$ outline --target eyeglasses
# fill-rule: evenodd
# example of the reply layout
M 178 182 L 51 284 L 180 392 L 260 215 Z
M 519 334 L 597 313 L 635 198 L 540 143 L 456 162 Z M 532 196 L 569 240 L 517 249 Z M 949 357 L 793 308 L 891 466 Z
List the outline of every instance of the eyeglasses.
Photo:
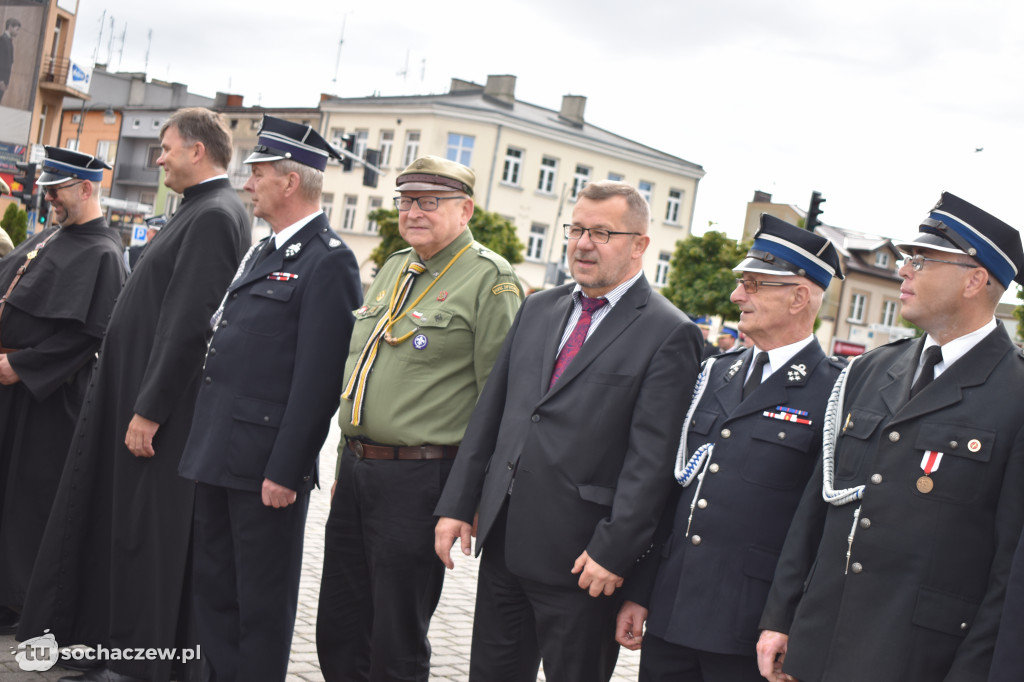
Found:
M 737 279 L 736 280 L 737 285 L 742 285 L 746 293 L 751 294 L 756 294 L 759 287 L 776 287 L 797 286 L 798 282 L 787 282 L 761 281 L 750 279 Z
M 67 184 L 61 184 L 49 186 L 46 187 L 43 194 L 44 198 L 51 197 L 56 197 L 59 190 L 69 188 L 81 184 L 86 181 L 82 180 L 82 181 L 75 182 Z
M 437 210 L 440 201 L 456 199 L 468 199 L 464 196 L 446 197 L 427 196 L 417 197 L 400 196 L 394 198 L 394 204 L 397 209 L 402 212 L 409 211 L 412 207 L 413 203 L 416 203 L 422 211 L 429 212 Z
M 964 263 L 925 257 L 920 254 L 907 257 L 899 261 L 899 268 L 907 264 L 911 265 L 914 271 L 918 272 L 922 270 L 925 262 L 932 262 L 950 264 L 970 268 L 975 268 L 982 267 L 981 265 L 972 263 Z
M 594 244 L 604 244 L 609 242 L 611 236 L 616 235 L 639 235 L 642 233 L 634 232 L 613 231 L 597 228 L 586 228 L 571 224 L 564 224 L 563 227 L 565 236 L 569 239 L 576 240 L 581 239 L 584 233 L 589 233 L 590 239 Z

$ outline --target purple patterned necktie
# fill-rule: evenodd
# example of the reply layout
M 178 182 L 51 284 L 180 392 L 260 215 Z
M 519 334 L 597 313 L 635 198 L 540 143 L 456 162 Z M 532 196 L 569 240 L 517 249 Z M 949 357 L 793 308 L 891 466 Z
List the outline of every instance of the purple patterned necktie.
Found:
M 549 391 L 554 385 L 583 345 L 592 322 L 592 314 L 609 302 L 604 298 L 589 298 L 581 295 L 582 312 L 571 334 L 559 353 L 549 385 Z

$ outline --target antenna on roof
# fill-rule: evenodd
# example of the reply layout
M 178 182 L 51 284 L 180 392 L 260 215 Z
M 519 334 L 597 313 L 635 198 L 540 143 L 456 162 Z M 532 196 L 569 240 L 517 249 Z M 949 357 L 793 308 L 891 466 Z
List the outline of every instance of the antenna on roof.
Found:
M 153 31 L 149 28 L 147 36 L 147 46 L 145 55 L 144 68 L 144 73 L 148 73 L 148 65 Z
M 102 37 L 106 15 L 106 10 L 104 9 L 99 20 L 99 32 L 98 32 L 96 45 L 93 54 L 93 64 L 97 64 L 100 47 L 102 43 Z
M 408 72 L 408 68 L 410 51 L 407 48 L 405 61 L 404 68 L 395 74 L 402 77 L 405 82 Z
M 347 20 L 347 15 L 354 13 L 351 11 L 343 13 L 343 20 L 340 37 L 338 44 L 334 77 L 331 82 L 336 85 L 338 80 L 341 52 L 344 41 L 344 37 Z

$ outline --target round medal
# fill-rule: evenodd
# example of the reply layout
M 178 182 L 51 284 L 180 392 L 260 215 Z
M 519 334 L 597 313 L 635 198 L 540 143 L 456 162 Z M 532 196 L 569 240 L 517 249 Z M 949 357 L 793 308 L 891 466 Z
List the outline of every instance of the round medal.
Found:
M 924 494 L 927 494 L 931 492 L 934 486 L 933 480 L 928 475 L 923 475 L 916 480 L 916 487 L 918 491 Z

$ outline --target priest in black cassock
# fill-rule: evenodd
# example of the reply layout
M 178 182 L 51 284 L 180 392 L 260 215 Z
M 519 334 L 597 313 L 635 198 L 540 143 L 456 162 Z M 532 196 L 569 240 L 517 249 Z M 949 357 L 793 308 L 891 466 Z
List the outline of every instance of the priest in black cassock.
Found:
M 126 274 L 119 257 L 120 243 L 117 232 L 107 227 L 100 204 L 100 187 L 107 164 L 89 155 L 48 146 L 39 185 L 44 188 L 59 225 L 34 234 L 0 262 L 0 522 L 0 634 L 14 634 L 39 544 L 55 495 L 95 355 Z
M 115 306 L 79 420 L 30 586 L 18 638 L 22 640 L 50 631 L 61 645 L 77 643 L 108 648 L 195 647 L 186 637 L 188 574 L 194 484 L 177 476 L 178 465 L 189 431 L 210 328 L 210 319 L 251 240 L 248 215 L 225 174 L 231 155 L 231 134 L 222 115 L 192 107 L 175 112 L 161 129 L 162 154 L 156 162 L 164 168 L 166 186 L 185 195 L 179 208 L 150 245 L 127 282 Z M 110 660 L 107 668 L 90 671 L 84 680 L 169 680 L 174 662 L 169 660 Z

